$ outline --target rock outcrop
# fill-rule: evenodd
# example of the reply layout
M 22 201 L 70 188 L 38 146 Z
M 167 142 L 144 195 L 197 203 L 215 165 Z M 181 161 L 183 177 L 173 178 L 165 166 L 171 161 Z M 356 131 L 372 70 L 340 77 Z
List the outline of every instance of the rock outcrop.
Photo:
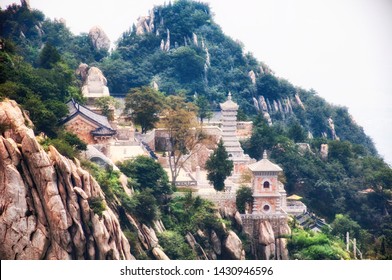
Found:
M 249 71 L 248 75 L 251 80 L 252 84 L 255 85 L 256 85 L 256 76 L 254 71 L 252 70 L 250 71 Z
M 84 73 L 86 73 L 86 69 L 84 64 L 81 64 L 78 69 L 76 73 L 81 72 L 81 77 L 85 76 L 84 84 L 82 88 L 82 92 L 83 96 L 89 98 L 89 97 L 94 98 L 105 96 L 109 96 L 109 90 L 107 86 L 107 80 L 100 69 L 96 67 L 92 67 L 88 68 L 87 75 Z
M 96 50 L 103 50 L 107 51 L 110 49 L 110 45 L 111 43 L 109 38 L 100 26 L 95 26 L 91 28 L 88 35 L 93 45 Z
M 229 230 L 228 235 L 225 240 L 223 246 L 224 244 L 224 249 L 229 257 L 234 260 L 244 260 L 245 258 L 245 253 L 242 246 L 242 242 L 234 231 Z
M 154 10 L 150 10 L 148 16 L 142 16 L 137 19 L 136 30 L 136 34 L 138 35 L 142 35 L 148 33 L 154 32 L 155 28 L 154 23 L 155 15 Z
M 168 256 L 158 247 L 156 247 L 152 249 L 152 252 L 154 256 L 157 260 L 170 260 Z
M 61 155 L 54 147 L 50 146 L 48 152 L 44 151 L 37 141 L 31 128 L 31 123 L 14 101 L 2 101 L 0 105 L 0 124 L 2 128 L 0 140 L 0 238 L 2 242 L 0 249 L 0 259 L 134 259 L 130 252 L 130 246 L 121 229 L 118 219 L 114 213 L 106 204 L 102 190 L 93 177 L 86 171 L 81 168 L 77 160 L 75 162 Z M 106 209 L 101 212 L 95 209 L 93 201 L 97 202 Z
M 328 157 L 328 152 L 329 148 L 328 144 L 321 144 L 320 149 L 320 154 L 322 159 L 327 159 Z
M 83 82 L 87 80 L 86 79 L 88 74 L 89 67 L 88 65 L 84 63 L 80 63 L 76 71 L 76 75 L 81 77 L 79 78 L 81 78 Z
M 258 241 L 261 246 L 261 253 L 262 259 L 267 259 L 265 260 L 273 259 L 275 255 L 275 237 L 274 232 L 271 225 L 269 221 L 264 220 L 260 222 L 259 227 L 259 239 Z
M 336 133 L 335 128 L 334 122 L 332 118 L 330 116 L 328 119 L 328 125 L 331 132 L 331 136 L 333 140 L 339 140 L 339 138 Z

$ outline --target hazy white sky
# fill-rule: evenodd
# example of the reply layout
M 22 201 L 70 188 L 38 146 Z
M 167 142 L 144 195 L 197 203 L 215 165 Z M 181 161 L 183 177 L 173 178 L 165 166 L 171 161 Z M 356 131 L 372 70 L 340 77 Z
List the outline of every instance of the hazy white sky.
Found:
M 278 75 L 287 79 L 294 84 L 307 89 L 313 88 L 329 102 L 347 107 L 356 120 L 373 139 L 380 153 L 388 162 L 392 164 L 392 98 L 392 0 L 387 0 L 204 0 L 209 3 L 215 15 L 215 20 L 227 35 L 244 43 L 246 50 L 251 52 L 260 60 L 268 64 Z M 140 15 L 145 15 L 154 5 L 163 4 L 165 0 L 77 0 L 60 1 L 52 0 L 30 0 L 31 7 L 43 11 L 49 18 L 65 18 L 73 33 L 88 32 L 93 25 L 101 26 L 113 42 L 135 22 Z M 17 1 L 0 0 L 1 8 Z

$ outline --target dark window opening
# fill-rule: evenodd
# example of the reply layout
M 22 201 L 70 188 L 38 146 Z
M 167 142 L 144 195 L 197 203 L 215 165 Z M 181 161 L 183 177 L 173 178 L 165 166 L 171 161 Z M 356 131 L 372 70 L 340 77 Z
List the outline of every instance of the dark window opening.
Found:
M 265 181 L 263 185 L 263 188 L 270 188 L 270 183 L 267 181 Z

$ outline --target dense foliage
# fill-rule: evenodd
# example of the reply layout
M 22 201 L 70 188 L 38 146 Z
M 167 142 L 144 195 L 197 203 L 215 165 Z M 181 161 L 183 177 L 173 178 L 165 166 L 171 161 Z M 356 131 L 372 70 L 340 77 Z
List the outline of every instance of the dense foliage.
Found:
M 225 186 L 224 182 L 228 176 L 230 176 L 234 166 L 232 160 L 230 160 L 227 152 L 221 139 L 216 149 L 211 155 L 206 162 L 207 178 L 214 187 L 215 191 L 223 191 Z
M 13 3 L 4 10 L 0 10 L 0 33 L 2 37 L 12 40 L 15 44 L 16 51 L 24 57 L 26 61 L 34 66 L 41 65 L 46 66 L 41 64 L 41 48 L 47 44 L 50 48 L 46 47 L 45 51 L 54 54 L 54 48 L 58 51 L 69 66 L 74 70 L 80 62 L 89 63 L 98 61 L 108 54 L 107 51 L 99 50 L 95 49 L 87 34 L 73 35 L 62 20 L 54 20 L 47 19 L 41 11 L 28 9 L 26 6 L 20 6 Z M 56 58 L 55 54 L 52 58 Z
M 205 229 L 208 231 L 214 230 L 219 237 L 225 237 L 225 232 L 223 226 L 223 219 L 217 217 L 215 206 L 212 202 L 204 200 L 197 196 L 193 197 L 191 192 L 185 194 L 185 196 L 176 196 L 169 202 L 170 215 L 164 215 L 162 218 L 164 223 L 168 229 L 178 232 L 182 235 L 185 236 L 187 232 L 196 233 L 198 229 Z
M 349 259 L 350 257 L 348 253 L 344 249 L 344 245 L 339 240 L 335 240 L 323 233 L 316 233 L 311 231 L 307 231 L 300 229 L 295 229 L 289 239 L 288 246 L 287 246 L 290 253 L 290 259 L 315 260 L 332 260 Z
M 160 200 L 164 200 L 166 197 L 172 193 L 172 189 L 169 183 L 168 177 L 166 172 L 159 163 L 154 161 L 153 159 L 145 156 L 139 156 L 132 160 L 127 160 L 123 162 L 116 164 L 124 174 L 135 181 L 133 184 L 134 189 L 140 191 L 150 189 L 155 197 Z
M 156 124 L 159 120 L 159 113 L 163 110 L 164 104 L 164 96 L 158 91 L 150 87 L 144 86 L 145 87 L 131 89 L 129 94 L 125 98 L 125 113 L 132 121 L 136 125 L 140 125 L 142 133 L 146 133 L 149 130 L 155 128 Z
M 245 214 L 247 209 L 252 208 L 248 206 L 251 206 L 253 202 L 252 189 L 249 187 L 245 186 L 241 186 L 236 192 L 236 205 L 237 209 L 241 214 Z

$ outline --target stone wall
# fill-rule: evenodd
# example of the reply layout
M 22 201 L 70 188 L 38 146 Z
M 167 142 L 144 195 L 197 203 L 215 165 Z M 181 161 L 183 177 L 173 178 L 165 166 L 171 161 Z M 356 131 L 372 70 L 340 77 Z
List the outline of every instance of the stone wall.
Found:
M 236 202 L 236 194 L 233 192 L 219 192 L 215 193 L 198 193 L 197 195 L 204 199 L 208 200 L 212 202 L 219 208 L 225 208 L 234 210 L 236 207 L 235 200 Z
M 96 143 L 91 133 L 91 131 L 95 130 L 97 127 L 84 120 L 78 116 L 77 116 L 65 124 L 65 126 L 66 130 L 73 133 L 77 135 L 80 139 L 88 144 L 92 144 Z

